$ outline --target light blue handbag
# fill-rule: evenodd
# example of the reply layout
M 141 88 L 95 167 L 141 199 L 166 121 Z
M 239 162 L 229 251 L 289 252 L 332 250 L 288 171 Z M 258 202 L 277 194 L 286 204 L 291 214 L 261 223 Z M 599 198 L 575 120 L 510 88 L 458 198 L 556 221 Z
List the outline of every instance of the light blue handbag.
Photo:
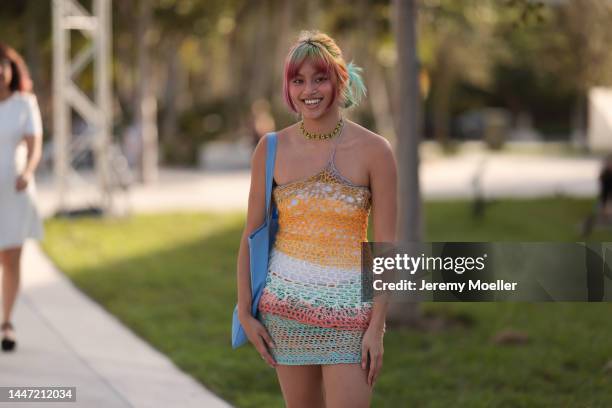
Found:
M 273 244 L 276 233 L 278 229 L 278 212 L 272 201 L 271 197 L 276 150 L 277 138 L 275 133 L 271 133 L 268 137 L 267 141 L 266 162 L 266 210 L 264 223 L 253 232 L 248 238 L 250 261 L 250 270 L 252 301 L 251 313 L 253 317 L 257 317 L 257 312 L 259 301 L 261 297 L 266 280 L 268 271 L 269 251 Z M 232 325 L 232 347 L 235 349 L 246 343 L 248 339 L 244 330 L 238 318 L 238 304 L 233 310 Z

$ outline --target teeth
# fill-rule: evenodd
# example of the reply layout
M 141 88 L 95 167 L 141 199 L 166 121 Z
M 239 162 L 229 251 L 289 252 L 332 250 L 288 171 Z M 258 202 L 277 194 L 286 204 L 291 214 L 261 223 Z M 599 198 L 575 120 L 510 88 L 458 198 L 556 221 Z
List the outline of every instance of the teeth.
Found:
M 307 99 L 304 101 L 306 105 L 311 105 L 319 103 L 322 99 L 323 98 L 318 98 L 320 99 Z

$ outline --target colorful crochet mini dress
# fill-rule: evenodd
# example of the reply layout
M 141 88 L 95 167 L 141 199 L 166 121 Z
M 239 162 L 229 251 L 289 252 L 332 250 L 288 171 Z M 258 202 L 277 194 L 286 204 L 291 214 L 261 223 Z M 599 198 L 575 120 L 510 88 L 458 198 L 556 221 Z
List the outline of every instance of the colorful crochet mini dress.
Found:
M 259 305 L 259 319 L 268 331 L 276 346 L 270 350 L 277 363 L 283 365 L 295 365 L 357 363 L 361 362 L 361 341 L 370 321 L 372 302 L 361 302 L 361 243 L 367 240 L 368 217 L 371 205 L 371 194 L 369 188 L 352 184 L 337 171 L 333 163 L 338 139 L 333 147 L 330 159 L 325 168 L 308 178 L 274 187 L 273 196 L 279 215 L 279 227 L 270 256 L 268 276 Z

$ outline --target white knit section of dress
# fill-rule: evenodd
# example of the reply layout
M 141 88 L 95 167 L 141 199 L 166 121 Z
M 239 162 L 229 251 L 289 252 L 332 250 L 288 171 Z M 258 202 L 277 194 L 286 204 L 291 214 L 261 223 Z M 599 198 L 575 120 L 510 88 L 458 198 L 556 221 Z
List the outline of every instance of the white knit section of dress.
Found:
M 359 268 L 343 268 L 326 266 L 294 258 L 277 249 L 273 248 L 270 254 L 269 271 L 274 273 L 279 276 L 295 283 L 329 286 L 358 282 L 361 280 L 361 272 Z

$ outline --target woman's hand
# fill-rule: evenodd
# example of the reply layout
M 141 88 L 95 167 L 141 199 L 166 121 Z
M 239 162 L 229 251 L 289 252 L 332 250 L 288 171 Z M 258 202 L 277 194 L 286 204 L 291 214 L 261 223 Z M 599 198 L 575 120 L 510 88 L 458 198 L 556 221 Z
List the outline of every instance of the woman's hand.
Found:
M 23 173 L 17 177 L 15 184 L 16 192 L 20 192 L 26 189 L 30 182 L 32 177 L 29 173 Z
M 249 340 L 254 346 L 263 359 L 267 362 L 270 367 L 274 368 L 277 363 L 267 349 L 275 347 L 272 339 L 264 326 L 257 319 L 250 315 L 239 317 L 241 324 Z
M 371 325 L 370 325 L 364 334 L 362 341 L 362 359 L 361 366 L 364 370 L 368 368 L 367 363 L 369 355 L 369 362 L 370 360 L 367 382 L 371 388 L 374 384 L 382 367 L 383 359 L 383 343 L 384 329 L 380 329 Z

